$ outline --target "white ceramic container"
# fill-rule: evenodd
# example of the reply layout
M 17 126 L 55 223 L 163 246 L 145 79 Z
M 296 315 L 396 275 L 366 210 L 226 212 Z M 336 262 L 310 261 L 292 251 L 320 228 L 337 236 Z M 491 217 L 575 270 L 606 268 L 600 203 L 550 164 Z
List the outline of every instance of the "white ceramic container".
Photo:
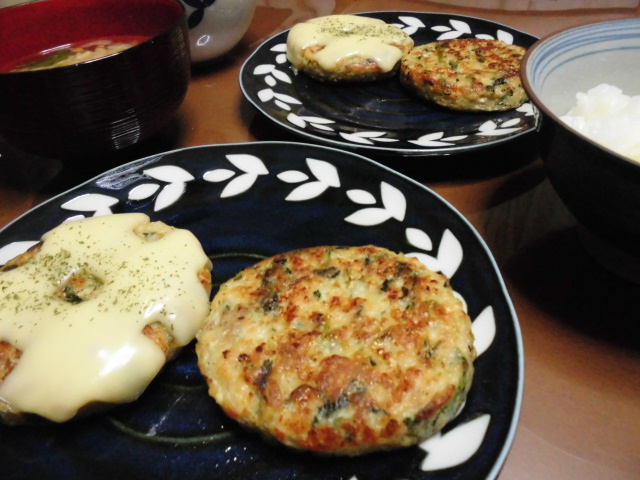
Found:
M 200 62 L 215 59 L 229 52 L 241 39 L 246 32 L 254 14 L 257 0 L 180 0 L 187 11 L 189 30 L 191 57 L 193 62 Z

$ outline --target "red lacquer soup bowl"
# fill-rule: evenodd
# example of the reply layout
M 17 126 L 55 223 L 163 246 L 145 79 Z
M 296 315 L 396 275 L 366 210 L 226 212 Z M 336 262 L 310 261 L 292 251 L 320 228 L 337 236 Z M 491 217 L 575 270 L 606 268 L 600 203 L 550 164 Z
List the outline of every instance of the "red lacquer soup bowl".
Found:
M 177 0 L 41 0 L 0 9 L 0 136 L 8 143 L 28 152 L 47 157 L 70 161 L 86 160 L 134 145 L 148 138 L 163 127 L 174 117 L 186 94 L 190 76 L 190 63 L 185 10 Z

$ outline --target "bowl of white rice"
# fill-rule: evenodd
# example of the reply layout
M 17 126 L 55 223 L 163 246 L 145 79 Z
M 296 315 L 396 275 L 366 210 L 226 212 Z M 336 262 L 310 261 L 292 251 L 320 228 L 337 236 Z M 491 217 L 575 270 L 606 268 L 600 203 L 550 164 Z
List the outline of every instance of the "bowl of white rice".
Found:
M 611 245 L 623 252 L 640 257 L 640 18 L 596 23 L 567 29 L 541 39 L 529 48 L 523 60 L 521 72 L 524 87 L 536 109 L 541 152 L 550 181 L 560 198 L 583 227 L 604 243 Z

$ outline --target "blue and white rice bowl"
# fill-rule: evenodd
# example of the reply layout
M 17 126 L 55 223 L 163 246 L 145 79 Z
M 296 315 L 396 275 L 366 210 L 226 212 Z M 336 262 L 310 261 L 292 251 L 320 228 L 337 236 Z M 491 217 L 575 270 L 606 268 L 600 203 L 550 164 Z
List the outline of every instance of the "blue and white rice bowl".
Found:
M 537 124 L 540 134 L 541 152 L 551 184 L 567 207 L 588 234 L 599 244 L 608 246 L 623 256 L 638 257 L 640 266 L 640 163 L 614 151 L 616 146 L 606 147 L 570 127 L 561 119 L 576 103 L 576 93 L 584 93 L 601 84 L 608 84 L 619 88 L 628 96 L 640 96 L 640 18 L 591 24 L 564 30 L 541 39 L 529 49 L 523 61 L 522 70 L 523 83 L 532 102 L 536 106 Z

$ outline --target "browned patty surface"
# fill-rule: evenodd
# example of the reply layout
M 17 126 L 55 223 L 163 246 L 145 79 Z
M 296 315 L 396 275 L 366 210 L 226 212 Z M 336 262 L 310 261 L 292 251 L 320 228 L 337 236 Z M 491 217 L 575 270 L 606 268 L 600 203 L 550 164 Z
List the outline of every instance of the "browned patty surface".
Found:
M 475 354 L 470 320 L 445 277 L 428 269 L 416 259 L 373 246 L 351 247 L 320 246 L 280 254 L 257 263 L 223 284 L 212 302 L 212 313 L 197 336 L 196 350 L 201 371 L 207 379 L 210 394 L 231 418 L 291 447 L 325 453 L 351 455 L 416 444 L 438 431 L 457 413 L 471 385 Z
M 516 108 L 523 104 L 527 99 L 520 77 L 520 65 L 525 52 L 525 48 L 496 40 L 490 40 L 471 38 L 439 41 L 415 47 L 402 58 L 400 70 L 400 81 L 408 89 L 419 96 L 446 108 L 469 111 L 497 111 Z

